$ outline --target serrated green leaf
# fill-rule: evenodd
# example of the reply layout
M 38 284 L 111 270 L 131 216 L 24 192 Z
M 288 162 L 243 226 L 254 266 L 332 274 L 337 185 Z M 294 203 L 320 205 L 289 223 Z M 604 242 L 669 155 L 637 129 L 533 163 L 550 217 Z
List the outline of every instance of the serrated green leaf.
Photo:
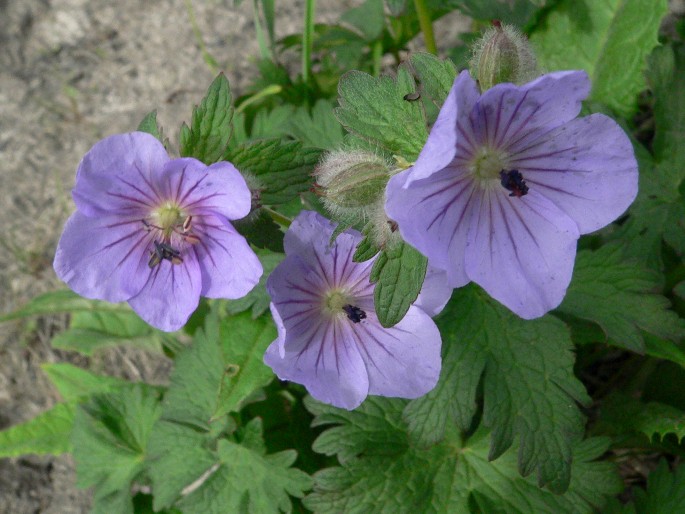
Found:
M 75 403 L 58 403 L 53 407 L 28 421 L 11 427 L 0 432 L 0 458 L 16 457 L 27 454 L 46 455 L 58 455 L 71 451 L 72 447 L 70 440 L 76 407 Z
M 178 505 L 185 514 L 223 514 L 227 512 L 244 512 L 267 513 L 292 512 L 290 496 L 303 497 L 305 491 L 311 488 L 311 478 L 300 470 L 290 467 L 296 459 L 296 453 L 291 450 L 269 455 L 263 455 L 235 443 L 225 440 L 218 440 L 218 454 L 221 465 L 199 488 L 182 499 Z
M 255 117 L 250 134 L 250 140 L 280 138 L 288 134 L 291 119 L 295 111 L 295 106 L 286 104 L 278 106 L 270 110 L 263 109 L 258 111 Z
M 148 438 L 153 426 L 161 412 L 158 394 L 153 388 L 142 384 L 136 384 L 126 388 L 122 388 L 112 393 L 106 393 L 94 396 L 90 401 L 80 406 L 76 414 L 72 437 L 73 451 L 77 466 L 77 482 L 80 487 L 95 487 L 93 512 L 107 514 L 114 512 L 125 514 L 134 512 L 129 491 L 132 482 L 143 470 Z
M 158 125 L 157 120 L 157 111 L 153 110 L 145 116 L 138 126 L 137 131 L 145 132 L 152 135 L 156 138 L 161 142 L 163 142 L 161 130 Z
M 516 439 L 520 443 L 518 470 L 525 476 L 535 470 L 541 486 L 546 484 L 552 491 L 563 492 L 568 487 L 571 469 L 572 448 L 582 435 L 584 420 L 577 404 L 590 401 L 583 386 L 573 374 L 572 343 L 567 328 L 557 319 L 547 316 L 534 320 L 523 320 L 492 300 L 474 285 L 455 290 L 450 302 L 437 320 L 443 339 L 443 364 L 440 379 L 435 389 L 422 398 L 412 401 L 408 406 L 405 415 L 414 436 L 424 444 L 433 444 L 444 437 L 445 429 L 453 422 L 463 430 L 469 429 L 477 408 L 476 399 L 481 381 L 483 394 L 483 424 L 492 430 L 492 444 L 488 458 L 495 459 L 510 447 Z
M 415 249 L 406 243 L 402 242 L 380 252 L 370 272 L 370 282 L 375 283 L 374 296 L 374 304 L 377 316 L 382 326 L 390 328 L 403 319 L 409 308 L 416 299 L 422 288 L 427 268 L 427 258 Z
M 345 411 L 307 399 L 306 405 L 315 416 L 315 425 L 337 425 L 324 431 L 315 442 L 315 449 L 329 455 L 337 454 L 342 467 L 324 469 L 315 474 L 315 490 L 305 500 L 304 505 L 318 513 L 348 512 L 401 513 L 492 512 L 522 513 L 541 512 L 591 512 L 593 507 L 601 508 L 605 495 L 617 493 L 622 486 L 611 464 L 591 462 L 604 452 L 609 444 L 607 439 L 591 439 L 581 443 L 574 448 L 573 475 L 568 492 L 562 496 L 537 488 L 532 478 L 524 479 L 516 472 L 516 456 L 510 451 L 495 462 L 489 462 L 487 433 L 481 429 L 466 441 L 451 427 L 441 443 L 427 448 L 416 443 L 401 418 L 406 401 L 371 396 L 356 411 Z M 474 501 L 481 509 L 470 508 Z M 498 511 L 485 507 L 496 506 Z
M 41 365 L 42 369 L 59 392 L 63 399 L 67 401 L 81 399 L 92 394 L 101 393 L 112 391 L 120 387 L 130 386 L 130 382 L 114 377 L 101 375 L 97 375 L 68 363 L 46 363 Z
M 436 106 L 441 107 L 444 103 L 455 80 L 457 74 L 457 70 L 453 62 L 448 59 L 443 60 L 431 54 L 425 53 L 415 53 L 410 56 L 410 64 L 420 83 L 422 96 L 429 98 Z
M 246 296 L 240 299 L 229 301 L 226 306 L 226 311 L 230 314 L 236 314 L 245 311 L 249 309 L 254 320 L 269 309 L 270 297 L 266 290 L 266 280 L 275 267 L 284 259 L 285 255 L 281 253 L 275 253 L 257 249 L 256 253 L 261 263 L 264 271 L 257 286 L 252 289 Z
M 678 317 L 676 313 L 669 310 L 670 302 L 660 294 L 660 278 L 657 273 L 623 261 L 621 248 L 617 245 L 607 245 L 596 251 L 580 251 L 577 256 L 573 278 L 559 311 L 598 323 L 607 335 L 611 344 L 641 353 L 645 351 L 641 329 L 659 337 L 676 341 L 685 337 L 685 321 Z
M 265 205 L 276 205 L 286 203 L 296 198 L 299 194 L 308 190 L 312 184 L 311 173 L 320 156 L 320 150 L 312 148 L 303 148 L 300 142 L 293 141 L 287 142 L 276 139 L 272 139 L 246 143 L 230 150 L 225 159 L 231 161 L 242 172 L 251 175 L 255 180 L 260 191 L 261 202 Z
M 363 239 L 359 243 L 356 248 L 353 258 L 353 262 L 364 262 L 374 257 L 381 249 L 374 241 L 370 234 L 373 229 L 373 223 L 369 221 L 362 230 Z
M 415 84 L 407 70 L 399 68 L 396 80 L 386 76 L 376 78 L 360 71 L 350 71 L 341 77 L 338 88 L 340 106 L 335 111 L 336 116 L 345 129 L 368 142 L 372 146 L 376 146 L 393 155 L 400 155 L 410 161 L 414 161 L 423 147 L 428 135 L 423 112 L 418 102 L 406 102 L 404 96 L 415 91 Z
M 273 373 L 261 360 L 266 347 L 276 338 L 276 330 L 270 319 L 263 317 L 253 320 L 249 312 L 217 320 L 216 313 L 209 313 L 204 330 L 197 331 L 192 346 L 178 357 L 164 404 L 164 419 L 194 426 L 207 430 L 211 421 L 240 408 L 242 402 L 256 390 L 268 384 L 273 378 Z
M 296 139 L 302 142 L 305 147 L 312 147 L 327 150 L 331 150 L 341 145 L 343 141 L 343 131 L 341 126 L 334 114 L 333 106 L 330 101 L 323 99 L 319 99 L 312 108 L 310 113 L 306 106 L 301 107 L 297 109 L 290 120 L 289 133 Z
M 231 136 L 232 130 L 231 120 L 233 115 L 232 99 L 228 80 L 221 72 L 213 81 L 199 106 L 195 107 L 193 111 L 190 127 L 184 123 L 181 128 L 180 135 L 179 150 L 182 157 L 193 157 L 207 164 L 211 164 L 220 160 L 225 151 Z
M 635 111 L 637 94 L 646 87 L 643 75 L 646 57 L 658 43 L 657 36 L 661 21 L 668 11 L 668 0 L 598 0 L 580 3 L 574 0 L 561 0 L 548 14 L 530 38 L 542 68 L 548 70 L 585 69 L 589 74 L 593 85 L 590 98 L 606 104 L 626 117 Z

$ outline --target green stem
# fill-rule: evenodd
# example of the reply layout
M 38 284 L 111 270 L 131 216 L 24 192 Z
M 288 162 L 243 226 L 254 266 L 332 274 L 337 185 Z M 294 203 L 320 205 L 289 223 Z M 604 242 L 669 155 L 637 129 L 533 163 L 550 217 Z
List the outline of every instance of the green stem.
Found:
M 373 46 L 372 56 L 373 56 L 372 60 L 373 64 L 373 76 L 378 77 L 380 76 L 382 60 L 383 52 L 383 47 L 381 41 L 376 41 Z
M 293 221 L 291 219 L 266 206 L 260 207 L 277 223 L 286 227 L 289 227 Z
M 315 0 L 306 0 L 305 7 L 305 13 L 303 34 L 302 43 L 302 77 L 305 84 L 309 82 L 311 74 L 311 60 L 313 41 L 314 26 Z
M 437 56 L 437 47 L 435 41 L 430 14 L 427 6 L 425 0 L 414 0 L 415 9 L 416 9 L 421 30 L 423 34 L 427 51 Z
M 205 62 L 213 73 L 216 74 L 220 68 L 217 61 L 207 49 L 200 29 L 197 22 L 191 0 L 184 0 L 185 5 L 196 41 L 202 53 Z

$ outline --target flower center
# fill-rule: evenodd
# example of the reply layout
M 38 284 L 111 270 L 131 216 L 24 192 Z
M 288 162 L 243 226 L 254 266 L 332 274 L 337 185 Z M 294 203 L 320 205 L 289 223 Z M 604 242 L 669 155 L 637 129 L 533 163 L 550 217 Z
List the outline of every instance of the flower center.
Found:
M 151 214 L 154 225 L 160 228 L 165 238 L 168 239 L 175 228 L 183 223 L 184 220 L 187 216 L 179 206 L 167 200 L 163 205 L 154 210 Z
M 468 166 L 469 169 L 475 178 L 479 181 L 481 186 L 490 188 L 495 185 L 499 185 L 501 180 L 500 175 L 500 171 L 506 167 L 505 163 L 506 161 L 505 155 L 499 150 L 491 148 L 487 146 L 481 146 L 478 150 Z
M 332 314 L 337 314 L 343 311 L 343 307 L 349 303 L 349 297 L 340 290 L 333 290 L 328 293 L 325 298 L 325 308 Z

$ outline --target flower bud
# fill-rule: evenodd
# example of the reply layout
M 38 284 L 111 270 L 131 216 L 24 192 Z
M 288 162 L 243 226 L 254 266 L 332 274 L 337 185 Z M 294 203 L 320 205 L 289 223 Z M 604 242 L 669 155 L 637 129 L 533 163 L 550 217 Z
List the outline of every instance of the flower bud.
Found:
M 499 83 L 507 82 L 522 84 L 535 78 L 538 74 L 535 57 L 526 37 L 511 25 L 503 25 L 498 21 L 494 21 L 492 26 L 475 45 L 471 62 L 471 74 L 477 78 L 482 93 Z
M 333 216 L 349 221 L 364 219 L 375 204 L 383 200 L 385 188 L 390 176 L 389 165 L 380 157 L 371 153 L 360 151 L 338 151 L 329 153 L 318 167 L 315 173 L 317 184 L 321 189 L 324 204 Z

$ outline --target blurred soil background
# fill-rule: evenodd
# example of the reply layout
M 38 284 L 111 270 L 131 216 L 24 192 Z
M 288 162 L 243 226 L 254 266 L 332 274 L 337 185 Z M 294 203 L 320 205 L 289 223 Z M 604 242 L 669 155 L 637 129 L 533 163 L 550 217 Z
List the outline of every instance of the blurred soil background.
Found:
M 192 106 L 200 100 L 215 75 L 204 60 L 198 36 L 194 31 L 187 5 L 191 5 L 197 28 L 204 44 L 228 77 L 235 97 L 239 96 L 256 73 L 254 64 L 258 51 L 253 22 L 252 2 L 245 0 L 238 7 L 230 0 L 0 0 L 0 247 L 0 315 L 13 311 L 38 294 L 63 287 L 52 271 L 52 258 L 64 222 L 74 208 L 70 193 L 79 159 L 95 142 L 108 135 L 134 130 L 146 113 L 157 108 L 159 122 L 174 146 L 181 121 L 189 121 Z M 161 356 L 129 348 L 111 349 L 91 358 L 51 349 L 50 337 L 65 326 L 67 318 L 56 316 L 0 325 L 0 430 L 30 419 L 52 406 L 60 398 L 39 367 L 41 363 L 67 361 L 95 372 L 154 383 L 165 383 L 171 364 Z M 90 492 L 77 489 L 73 459 L 67 455 L 58 458 L 30 456 L 0 460 L 0 514 L 73 514 L 89 512 Z M 276 2 L 276 32 L 278 37 L 301 31 L 304 0 L 280 0 Z M 315 21 L 333 23 L 345 9 L 362 4 L 362 0 L 318 0 Z M 442 46 L 454 46 L 456 33 L 469 26 L 465 18 L 445 17 L 436 28 Z M 292 54 L 291 66 L 299 66 L 299 58 Z

